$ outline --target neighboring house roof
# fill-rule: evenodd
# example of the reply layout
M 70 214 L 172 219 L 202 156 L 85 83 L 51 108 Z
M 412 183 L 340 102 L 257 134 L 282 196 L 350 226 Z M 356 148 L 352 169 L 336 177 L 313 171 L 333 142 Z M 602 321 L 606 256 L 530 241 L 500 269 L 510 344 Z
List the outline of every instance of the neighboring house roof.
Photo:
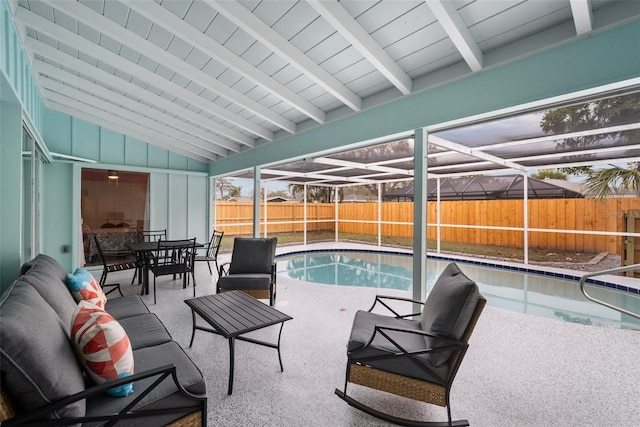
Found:
M 522 175 L 515 174 L 495 176 L 472 176 L 449 178 L 442 178 L 440 184 L 440 200 L 486 200 L 509 199 L 522 199 L 524 195 L 524 180 Z M 528 199 L 568 198 L 583 198 L 582 192 L 577 190 L 573 184 L 563 185 L 546 181 L 528 178 Z M 414 188 L 413 185 L 401 189 L 392 191 L 384 195 L 383 199 L 388 201 L 397 200 L 413 200 Z M 436 179 L 429 179 L 427 183 L 428 200 L 436 200 L 437 196 Z M 563 181 L 564 184 L 569 181 Z

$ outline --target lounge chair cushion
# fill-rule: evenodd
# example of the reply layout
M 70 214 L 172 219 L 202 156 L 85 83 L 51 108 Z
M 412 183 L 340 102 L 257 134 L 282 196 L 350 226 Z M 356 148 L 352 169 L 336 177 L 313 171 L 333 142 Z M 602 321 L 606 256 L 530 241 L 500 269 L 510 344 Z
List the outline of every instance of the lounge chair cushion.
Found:
M 421 327 L 425 332 L 457 339 L 461 338 L 472 316 L 479 297 L 479 290 L 477 284 L 466 276 L 455 263 L 450 263 L 440 275 L 428 296 L 422 311 L 421 322 Z M 447 362 L 452 351 L 432 352 L 428 357 L 431 363 L 436 366 L 440 366 Z M 426 338 L 428 348 L 437 345 L 433 338 Z
M 218 285 L 219 289 L 269 289 L 271 281 L 271 274 L 234 274 L 232 275 L 224 276 L 220 277 Z
M 266 273 L 270 273 L 275 252 L 277 242 L 276 238 L 263 239 L 257 238 L 245 238 L 235 237 L 229 273 L 230 275 L 237 274 Z
M 4 385 L 11 391 L 11 395 L 20 412 L 28 412 L 69 395 L 83 391 L 85 387 L 83 374 L 74 354 L 68 335 L 69 328 L 62 324 L 60 318 L 33 287 L 21 281 L 16 281 L 3 294 L 0 304 L 0 342 L 2 342 L 0 365 Z M 85 401 L 79 401 L 63 408 L 51 416 L 52 418 L 69 417 L 81 417 L 85 415 Z
M 366 311 L 358 311 L 355 316 L 348 345 L 348 356 L 351 361 L 358 361 L 364 358 L 379 356 L 388 356 L 401 351 L 395 345 L 379 333 L 375 337 L 369 346 L 359 352 L 371 339 L 377 326 L 386 327 L 401 328 L 413 331 L 421 331 L 420 322 L 408 319 L 401 319 L 390 316 L 373 313 Z M 448 371 L 448 366 L 437 367 L 430 364 L 427 354 L 415 356 L 422 366 L 409 362 L 406 357 L 363 361 L 363 363 L 388 372 L 392 372 L 401 375 L 433 382 L 440 382 L 445 378 Z M 389 336 L 408 352 L 425 350 L 424 335 L 411 333 L 388 331 Z

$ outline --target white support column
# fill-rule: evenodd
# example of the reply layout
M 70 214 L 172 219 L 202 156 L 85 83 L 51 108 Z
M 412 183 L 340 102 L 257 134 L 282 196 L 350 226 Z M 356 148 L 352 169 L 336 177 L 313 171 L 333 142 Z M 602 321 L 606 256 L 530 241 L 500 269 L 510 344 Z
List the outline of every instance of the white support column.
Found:
M 524 251 L 524 264 L 528 264 L 528 247 L 529 235 L 528 210 L 528 175 L 525 173 L 523 173 L 523 185 L 524 191 L 523 204 L 524 202 L 523 211 L 523 225 L 524 230 L 523 234 L 524 240 L 523 239 Z
M 338 196 L 338 187 L 334 187 L 334 199 L 335 209 L 334 213 L 335 221 L 335 242 L 337 243 L 339 240 L 339 217 Z
M 253 181 L 254 186 L 253 199 L 253 237 L 260 237 L 260 202 L 261 200 L 260 195 L 261 181 L 260 177 L 261 173 L 260 167 L 254 167 L 253 170 Z
M 213 231 L 217 228 L 217 193 L 216 189 L 217 181 L 214 177 L 210 181 L 209 201 L 210 211 L 210 225 L 213 229 L 209 231 L 209 235 L 211 235 Z
M 441 251 L 441 194 L 441 180 L 439 176 L 436 180 L 437 190 L 436 208 L 437 216 L 437 253 L 439 254 Z
M 427 225 L 427 189 L 427 132 L 421 128 L 416 130 L 414 144 L 414 207 L 413 258 L 413 298 L 420 301 L 424 301 L 426 294 L 426 259 Z
M 304 211 L 303 216 L 304 220 L 303 225 L 303 243 L 306 247 L 307 241 L 307 221 L 308 217 L 307 212 L 307 184 L 303 184 L 303 205 Z
M 381 225 L 382 217 L 382 184 L 378 182 L 377 186 L 378 196 L 378 202 L 377 206 L 378 208 L 377 219 L 378 241 L 378 246 L 380 247 L 381 246 L 382 224 Z
M 268 184 L 269 183 L 265 182 L 264 187 L 264 193 L 263 200 L 264 206 L 263 210 L 264 214 L 264 232 L 263 234 L 266 239 L 267 236 L 268 210 L 267 199 L 268 201 L 267 194 L 267 188 Z

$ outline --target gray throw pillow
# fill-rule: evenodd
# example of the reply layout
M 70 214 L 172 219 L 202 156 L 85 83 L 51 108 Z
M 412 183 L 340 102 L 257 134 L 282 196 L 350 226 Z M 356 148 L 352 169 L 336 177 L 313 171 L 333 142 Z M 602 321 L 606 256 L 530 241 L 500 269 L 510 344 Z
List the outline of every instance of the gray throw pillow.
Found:
M 75 356 L 66 329 L 55 312 L 32 286 L 17 280 L 12 286 L 5 291 L 0 299 L 0 366 L 4 385 L 20 412 L 28 412 L 66 396 L 83 391 L 85 387 L 83 374 Z M 84 400 L 65 407 L 50 415 L 50 418 L 83 417 L 86 409 Z
M 479 296 L 479 292 L 477 284 L 463 273 L 455 263 L 450 263 L 440 275 L 428 296 L 423 309 L 421 320 L 421 327 L 424 332 L 460 339 L 467 327 L 475 309 Z M 448 351 L 430 353 L 429 358 L 431 363 L 436 366 L 446 363 L 452 352 Z M 427 337 L 427 346 L 433 346 L 435 341 Z

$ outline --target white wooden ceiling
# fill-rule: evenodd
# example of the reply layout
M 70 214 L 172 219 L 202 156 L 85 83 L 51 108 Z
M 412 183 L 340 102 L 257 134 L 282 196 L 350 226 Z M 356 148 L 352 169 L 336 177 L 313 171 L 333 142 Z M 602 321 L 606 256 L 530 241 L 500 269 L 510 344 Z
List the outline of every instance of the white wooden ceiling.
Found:
M 266 0 L 237 1 L 201 0 L 124 1 L 104 0 L 15 0 L 9 3 L 46 106 L 204 162 L 213 161 L 379 104 L 482 69 L 539 50 L 629 18 L 629 13 L 638 13 L 632 2 L 604 0 L 367 0 L 318 1 Z

